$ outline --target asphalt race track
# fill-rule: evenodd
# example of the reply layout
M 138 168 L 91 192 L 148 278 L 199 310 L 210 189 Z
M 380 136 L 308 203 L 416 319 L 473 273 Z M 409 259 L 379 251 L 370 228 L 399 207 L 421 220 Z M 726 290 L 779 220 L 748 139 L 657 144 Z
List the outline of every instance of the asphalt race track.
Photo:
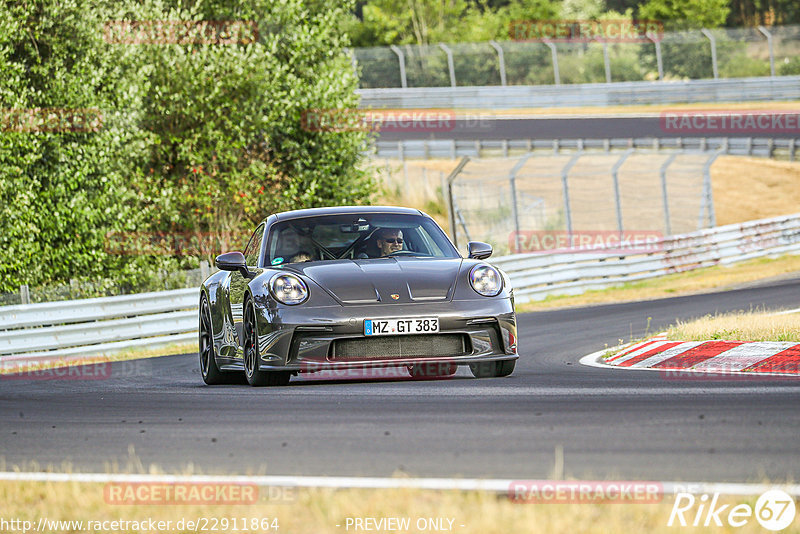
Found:
M 668 131 L 663 127 L 667 124 L 657 115 L 615 116 L 561 116 L 530 118 L 497 118 L 488 113 L 477 113 L 473 118 L 461 119 L 446 123 L 443 127 L 434 122 L 432 126 L 412 126 L 408 128 L 385 128 L 376 140 L 383 141 L 420 140 L 493 140 L 516 139 L 563 139 L 648 138 L 705 137 L 715 137 L 712 133 L 687 131 L 683 132 Z M 760 135 L 772 138 L 790 138 L 796 136 L 796 132 L 769 131 Z M 751 137 L 759 135 L 745 130 L 720 133 L 719 137 Z M 436 116 L 432 110 L 430 117 Z
M 796 308 L 800 302 L 800 278 L 727 292 L 642 302 L 520 315 L 521 360 L 510 378 L 477 380 L 463 376 L 438 381 L 324 382 L 295 380 L 286 388 L 253 388 L 243 385 L 209 387 L 202 385 L 196 355 L 171 356 L 139 362 L 134 374 L 116 365 L 110 378 L 102 380 L 0 380 L 0 456 L 6 460 L 5 468 L 71 464 L 74 471 L 104 471 L 115 462 L 124 470 L 131 445 L 142 464 L 154 463 L 169 471 L 182 470 L 189 464 L 205 474 L 391 475 L 399 470 L 414 476 L 496 477 L 521 479 L 551 477 L 555 446 L 564 446 L 564 476 L 588 479 L 697 480 L 737 482 L 800 479 L 800 379 L 668 380 L 658 373 L 591 368 L 577 363 L 583 355 L 643 333 L 651 316 L 651 333 L 677 318 L 751 307 Z

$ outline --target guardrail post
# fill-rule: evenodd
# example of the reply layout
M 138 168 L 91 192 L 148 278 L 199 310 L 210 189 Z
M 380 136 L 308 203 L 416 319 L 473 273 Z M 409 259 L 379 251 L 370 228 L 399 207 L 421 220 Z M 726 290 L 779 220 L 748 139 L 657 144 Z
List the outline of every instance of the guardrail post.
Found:
M 457 230 L 456 223 L 456 210 L 453 195 L 453 185 L 454 181 L 470 159 L 468 156 L 464 156 L 455 168 L 448 176 L 446 180 L 447 187 L 446 196 L 448 212 L 451 231 L 454 245 L 458 248 Z
M 548 40 L 543 40 L 544 44 L 550 48 L 551 52 L 552 62 L 554 70 L 554 81 L 555 85 L 560 85 L 560 76 L 558 62 L 557 52 L 556 47 L 553 43 Z
M 757 28 L 767 39 L 769 53 L 770 71 L 770 76 L 775 78 L 774 52 L 773 47 L 773 43 L 772 34 L 763 25 L 759 25 Z
M 660 169 L 660 174 L 662 193 L 662 199 L 665 223 L 665 237 L 672 235 L 670 216 L 669 203 L 666 174 L 668 168 L 679 154 L 675 153 L 670 156 L 662 165 Z
M 502 86 L 507 86 L 506 67 L 505 69 L 504 53 L 502 47 L 494 40 L 490 40 L 489 44 L 494 48 L 498 55 L 499 69 L 500 77 Z
M 663 65 L 660 38 L 659 38 L 651 33 L 647 33 L 646 36 L 654 43 L 656 55 L 658 75 L 659 75 L 659 80 L 664 81 L 664 76 Z
M 395 45 L 390 45 L 390 49 L 398 56 L 399 67 L 400 71 L 401 85 L 402 88 L 407 88 L 407 81 L 405 63 L 405 56 L 403 52 Z
M 28 284 L 24 284 L 20 286 L 20 296 L 21 304 L 30 304 L 30 293 Z
M 568 175 L 571 169 L 582 155 L 582 153 L 578 151 L 562 169 L 561 175 L 562 181 L 562 192 L 564 199 L 564 205 L 567 229 L 570 247 L 573 247 L 573 233 L 571 213 L 569 198 Z
M 203 259 L 202 259 L 199 264 L 201 280 L 205 280 L 210 274 L 210 266 L 207 260 Z
M 448 67 L 451 87 L 456 87 L 456 79 L 454 69 L 454 63 L 453 59 L 452 50 L 443 43 L 439 43 L 438 46 L 446 53 L 447 57 Z
M 708 29 L 701 29 L 701 33 L 709 39 L 711 46 L 711 54 L 713 75 L 714 79 L 718 79 L 717 51 L 716 46 L 716 42 L 715 38 Z
M 624 230 L 621 206 L 620 190 L 618 180 L 618 173 L 619 169 L 628 157 L 634 152 L 634 148 L 630 148 L 621 156 L 613 166 L 611 171 L 613 182 L 616 207 L 616 212 L 618 229 L 621 237 Z
M 516 180 L 516 176 L 519 171 L 533 154 L 532 153 L 528 153 L 521 158 L 514 166 L 509 173 L 509 182 L 511 194 L 513 221 L 514 219 L 515 237 L 515 252 L 519 254 L 519 235 L 520 231 L 517 201 Z

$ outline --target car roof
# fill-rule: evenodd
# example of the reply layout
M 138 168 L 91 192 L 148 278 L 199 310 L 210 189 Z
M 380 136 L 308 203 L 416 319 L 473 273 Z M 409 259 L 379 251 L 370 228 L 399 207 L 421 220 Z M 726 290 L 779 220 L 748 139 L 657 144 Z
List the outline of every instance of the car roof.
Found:
M 367 213 L 423 215 L 425 214 L 417 209 L 393 206 L 340 206 L 336 207 L 330 207 L 312 208 L 288 211 L 275 214 L 277 221 L 307 217 L 331 215 L 363 214 Z

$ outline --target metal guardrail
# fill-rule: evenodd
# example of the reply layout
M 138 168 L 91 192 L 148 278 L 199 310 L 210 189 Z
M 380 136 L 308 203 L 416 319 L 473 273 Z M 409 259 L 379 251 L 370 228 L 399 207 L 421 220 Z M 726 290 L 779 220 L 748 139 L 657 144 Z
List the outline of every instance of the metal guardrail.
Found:
M 356 91 L 361 97 L 360 107 L 365 108 L 388 109 L 512 109 L 550 107 L 615 106 L 692 103 L 761 101 L 784 101 L 800 99 L 800 76 L 785 76 L 781 77 L 762 77 L 652 82 L 646 81 L 536 86 L 483 86 L 362 89 Z
M 608 152 L 632 148 L 643 149 L 666 150 L 674 149 L 683 150 L 720 151 L 724 154 L 766 157 L 772 157 L 794 161 L 800 148 L 800 136 L 798 138 L 734 137 L 628 138 L 590 139 L 550 139 L 466 140 L 424 140 L 376 141 L 371 156 L 379 158 L 414 159 L 419 158 L 423 159 L 500 156 L 505 157 L 516 154 L 541 151 L 554 153 L 595 150 Z
M 197 321 L 198 289 L 190 288 L 178 290 L 119 296 L 0 307 L 0 362 L 19 360 L 47 360 L 79 356 L 96 356 L 136 347 L 152 348 L 173 344 L 196 341 Z
M 725 265 L 765 256 L 800 253 L 800 214 L 722 226 L 664 238 L 648 246 L 650 253 L 632 253 L 609 252 L 599 249 L 588 252 L 537 254 L 519 254 L 491 259 L 492 263 L 505 271 L 510 278 L 518 301 L 540 300 L 549 295 L 575 295 L 587 291 L 715 265 Z

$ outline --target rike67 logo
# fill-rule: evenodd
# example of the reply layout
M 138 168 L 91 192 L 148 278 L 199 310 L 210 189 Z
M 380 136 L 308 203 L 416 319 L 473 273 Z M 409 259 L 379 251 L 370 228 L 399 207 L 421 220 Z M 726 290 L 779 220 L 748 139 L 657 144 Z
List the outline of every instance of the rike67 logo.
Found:
M 749 523 L 754 517 L 764 529 L 777 532 L 784 529 L 791 525 L 796 515 L 796 506 L 792 497 L 784 491 L 775 489 L 763 493 L 756 502 L 754 508 L 747 504 L 740 504 L 733 506 L 719 503 L 720 493 L 714 493 L 711 498 L 707 493 L 697 497 L 690 493 L 677 493 L 667 526 L 679 526 L 708 527 L 712 525 L 722 527 L 725 521 L 731 527 L 742 527 Z

